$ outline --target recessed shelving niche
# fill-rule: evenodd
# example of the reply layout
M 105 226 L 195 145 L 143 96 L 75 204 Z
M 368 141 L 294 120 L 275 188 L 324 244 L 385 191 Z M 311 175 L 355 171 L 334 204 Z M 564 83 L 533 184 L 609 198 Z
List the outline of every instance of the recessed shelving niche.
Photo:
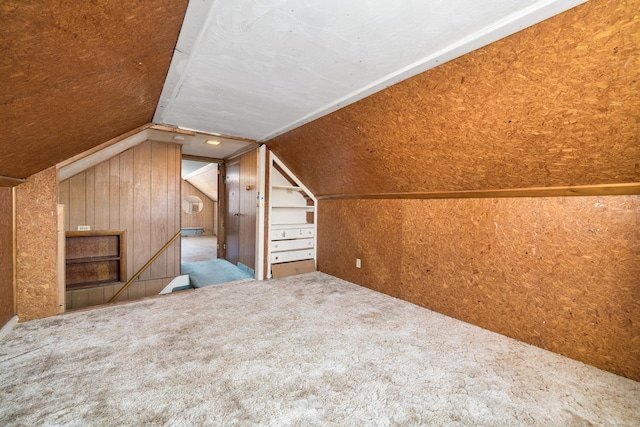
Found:
M 65 259 L 66 273 L 66 290 L 80 289 L 126 281 L 127 277 L 126 268 L 126 250 L 125 231 L 109 231 L 66 231 Z
M 270 216 L 268 263 L 268 277 L 279 277 L 302 272 L 315 270 L 316 248 L 316 228 L 315 219 L 316 199 L 305 187 L 301 185 L 289 170 L 278 160 L 276 156 L 272 155 L 270 175 Z

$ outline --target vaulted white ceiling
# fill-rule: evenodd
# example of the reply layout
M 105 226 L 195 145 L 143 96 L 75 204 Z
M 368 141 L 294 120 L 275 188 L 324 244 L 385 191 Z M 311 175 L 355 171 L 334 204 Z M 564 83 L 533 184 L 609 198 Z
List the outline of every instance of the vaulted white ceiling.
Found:
M 191 0 L 154 119 L 154 123 L 176 126 L 181 128 L 264 141 L 365 97 L 377 91 L 541 21 L 586 1 L 582 0 L 212 0 Z

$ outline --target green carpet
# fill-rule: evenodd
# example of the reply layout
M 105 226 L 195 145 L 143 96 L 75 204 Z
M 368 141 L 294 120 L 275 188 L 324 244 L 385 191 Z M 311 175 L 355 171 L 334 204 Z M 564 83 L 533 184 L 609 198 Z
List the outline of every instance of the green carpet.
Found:
M 190 282 L 193 287 L 197 288 L 244 279 L 253 279 L 252 275 L 229 262 L 223 259 L 212 259 L 214 260 L 200 261 L 181 264 L 182 274 L 188 274 L 190 278 Z

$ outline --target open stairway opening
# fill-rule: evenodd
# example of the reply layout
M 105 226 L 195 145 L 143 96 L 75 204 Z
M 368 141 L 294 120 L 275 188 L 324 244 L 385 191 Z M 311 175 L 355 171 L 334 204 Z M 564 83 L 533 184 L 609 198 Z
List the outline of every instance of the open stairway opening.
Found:
M 185 275 L 189 275 L 189 286 L 173 289 L 176 290 L 182 290 L 192 288 L 197 288 L 245 279 L 251 279 L 254 277 L 253 273 L 235 265 L 223 259 L 217 259 L 217 236 L 188 236 L 182 238 L 181 274 Z

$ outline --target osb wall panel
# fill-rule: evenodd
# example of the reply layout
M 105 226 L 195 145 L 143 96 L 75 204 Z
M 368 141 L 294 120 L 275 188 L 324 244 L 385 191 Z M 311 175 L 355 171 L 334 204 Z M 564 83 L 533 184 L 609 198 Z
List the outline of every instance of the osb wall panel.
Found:
M 640 14 L 640 1 L 594 0 L 516 34 L 414 77 L 331 114 L 267 142 L 268 147 L 276 153 L 316 196 L 343 194 L 366 194 L 498 189 L 640 182 Z
M 395 296 L 476 325 L 561 354 L 636 380 L 640 380 L 640 196 L 609 196 L 603 197 L 419 200 L 320 201 L 319 213 L 319 270 Z M 356 270 L 353 258 L 359 253 L 362 257 L 362 270 Z
M 396 297 L 401 297 L 400 287 L 401 259 L 402 200 L 346 200 L 341 202 L 319 201 L 318 208 L 318 245 L 317 250 L 318 270 L 365 286 L 380 292 Z M 361 259 L 361 269 L 356 269 L 356 258 Z
M 202 211 L 196 214 L 188 214 L 181 208 L 181 214 L 182 228 L 197 227 L 201 227 L 205 230 L 203 234 L 211 236 L 216 234 L 216 219 L 217 215 L 216 208 L 216 203 L 214 202 L 207 196 L 187 181 L 181 180 L 182 192 L 182 200 L 189 196 L 198 196 L 203 202 L 203 207 Z
M 181 149 L 180 145 L 147 141 L 76 175 L 59 184 L 59 203 L 65 205 L 65 231 L 76 230 L 79 225 L 88 225 L 93 230 L 125 230 L 127 242 L 127 279 L 131 278 L 180 228 L 180 193 Z M 140 280 L 150 280 L 176 276 L 180 274 L 180 243 L 178 239 L 140 276 Z
M 14 248 L 13 233 L 13 197 L 11 188 L 0 187 L 0 329 L 14 316 L 13 264 L 13 252 Z
M 56 169 L 52 167 L 28 178 L 27 182 L 16 187 L 16 248 L 17 252 L 16 269 L 16 290 L 17 314 L 20 321 L 26 321 L 51 316 L 57 314 L 57 178 Z
M 143 0 L 134 2 L 123 0 L 79 2 L 69 0 L 29 2 L 6 0 L 0 9 L 0 50 L 3 54 L 0 76 L 3 86 L 0 96 L 0 114 L 5 120 L 4 130 L 0 138 L 3 154 L 0 160 L 0 175 L 22 178 L 28 176 L 151 121 L 160 95 L 188 1 Z

